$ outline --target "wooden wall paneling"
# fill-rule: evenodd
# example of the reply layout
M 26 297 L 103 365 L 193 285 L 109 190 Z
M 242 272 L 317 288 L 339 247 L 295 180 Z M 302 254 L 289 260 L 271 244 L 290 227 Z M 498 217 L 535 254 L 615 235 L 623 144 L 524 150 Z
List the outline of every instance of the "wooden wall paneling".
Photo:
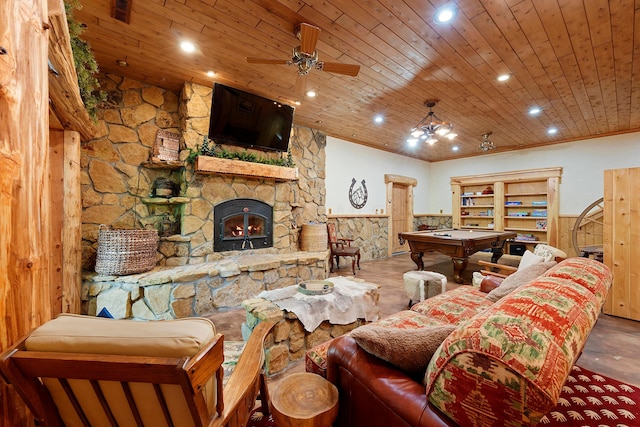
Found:
M 637 189 L 640 185 L 640 168 L 606 170 L 604 181 L 604 263 L 612 269 L 614 276 L 614 281 L 604 308 L 604 313 L 640 321 L 640 289 L 638 285 L 640 278 L 640 267 L 637 261 L 640 256 L 640 247 L 638 243 L 640 236 L 640 201 L 636 193 Z
M 558 247 L 558 240 L 559 226 L 558 222 L 559 210 L 559 193 L 560 177 L 549 177 L 547 181 L 547 232 L 548 244 L 554 247 Z
M 574 257 L 580 255 L 575 252 L 573 247 L 572 240 L 572 232 L 574 224 L 577 219 L 578 215 L 574 215 L 570 216 L 565 215 L 559 216 L 558 223 L 558 244 L 556 247 L 562 250 L 567 253 L 568 257 Z
M 505 211 L 504 201 L 505 191 L 505 187 L 504 182 L 498 181 L 493 184 L 494 196 L 494 230 L 504 230 L 505 223 L 504 219 Z
M 63 266 L 61 310 L 65 313 L 80 313 L 81 305 L 80 291 L 81 287 L 82 255 L 82 238 L 81 229 L 82 225 L 81 182 L 81 169 L 80 165 L 81 147 L 80 133 L 73 131 L 64 131 L 64 140 L 63 178 L 64 184 L 64 216 L 62 237 L 63 245 Z
M 53 317 L 62 312 L 61 308 L 62 292 L 63 264 L 63 242 L 62 238 L 64 217 L 64 179 L 63 174 L 64 152 L 64 131 L 53 130 L 49 132 L 50 145 L 49 150 L 50 173 L 51 225 L 50 230 L 51 238 L 50 245 L 51 260 L 50 277 L 48 281 L 51 294 L 51 313 Z
M 454 213 L 452 216 L 452 227 L 459 230 L 461 222 L 460 215 L 456 215 L 455 213 L 460 212 L 461 208 L 461 185 L 457 183 L 451 183 L 452 193 L 452 212 Z

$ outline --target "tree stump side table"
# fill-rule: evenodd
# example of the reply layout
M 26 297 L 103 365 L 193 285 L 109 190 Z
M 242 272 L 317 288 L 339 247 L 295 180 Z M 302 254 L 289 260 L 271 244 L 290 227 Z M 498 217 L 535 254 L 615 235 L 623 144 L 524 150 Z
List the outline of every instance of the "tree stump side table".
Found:
M 281 380 L 269 391 L 271 412 L 277 426 L 282 427 L 330 427 L 338 413 L 338 390 L 333 384 L 317 374 L 307 373 L 294 373 Z

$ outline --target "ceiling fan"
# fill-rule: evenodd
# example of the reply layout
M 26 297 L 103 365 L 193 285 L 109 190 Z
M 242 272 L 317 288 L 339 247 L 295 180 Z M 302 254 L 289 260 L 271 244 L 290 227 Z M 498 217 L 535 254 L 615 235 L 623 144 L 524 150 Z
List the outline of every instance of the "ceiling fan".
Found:
M 273 59 L 267 59 L 251 57 L 246 57 L 247 62 L 253 64 L 272 64 L 295 65 L 298 67 L 297 78 L 295 86 L 295 93 L 302 94 L 305 92 L 306 84 L 306 77 L 312 69 L 351 76 L 356 76 L 359 72 L 360 66 L 358 65 L 319 61 L 317 52 L 315 48 L 321 31 L 318 27 L 306 23 L 302 23 L 296 27 L 294 33 L 300 41 L 300 45 L 293 49 L 292 59 L 287 60 Z

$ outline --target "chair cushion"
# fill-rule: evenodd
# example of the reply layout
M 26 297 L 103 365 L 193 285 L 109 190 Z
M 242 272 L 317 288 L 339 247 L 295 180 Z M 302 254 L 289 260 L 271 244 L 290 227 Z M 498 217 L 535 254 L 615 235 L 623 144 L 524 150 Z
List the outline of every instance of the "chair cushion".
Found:
M 25 344 L 27 350 L 35 351 L 122 355 L 135 356 L 182 357 L 196 355 L 203 345 L 211 341 L 216 336 L 215 325 L 207 318 L 188 318 L 172 320 L 152 321 L 118 320 L 70 314 L 62 314 L 31 332 Z

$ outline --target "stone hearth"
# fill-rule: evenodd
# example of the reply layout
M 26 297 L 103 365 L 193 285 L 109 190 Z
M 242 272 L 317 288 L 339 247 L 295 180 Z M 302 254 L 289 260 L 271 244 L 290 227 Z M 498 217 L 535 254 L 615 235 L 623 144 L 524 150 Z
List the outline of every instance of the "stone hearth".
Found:
M 95 273 L 84 274 L 82 287 L 83 313 L 94 316 L 105 307 L 113 317 L 143 320 L 161 320 L 214 314 L 217 310 L 240 307 L 244 300 L 254 298 L 261 292 L 293 285 L 306 280 L 327 278 L 329 271 L 329 251 L 319 252 L 296 252 L 281 254 L 239 255 L 211 262 L 174 267 L 157 267 L 149 272 L 126 276 L 101 276 Z

